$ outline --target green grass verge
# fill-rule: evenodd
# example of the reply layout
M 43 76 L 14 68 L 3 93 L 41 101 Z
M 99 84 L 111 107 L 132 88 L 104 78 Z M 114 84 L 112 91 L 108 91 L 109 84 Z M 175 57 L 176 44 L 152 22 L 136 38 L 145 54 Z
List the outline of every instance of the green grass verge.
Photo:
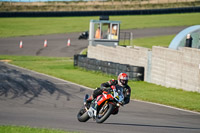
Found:
M 1 55 L 0 60 L 6 59 L 9 60 L 13 60 L 9 63 L 26 68 L 43 73 L 50 75 L 66 80 L 86 86 L 93 88 L 99 87 L 99 85 L 103 82 L 105 82 L 113 78 L 117 79 L 116 78 L 116 76 L 112 76 L 104 74 L 97 72 L 87 71 L 83 69 L 77 68 L 73 66 L 73 60 L 69 58 L 51 57 L 46 57 L 18 56 L 11 56 Z M 192 110 L 200 112 L 200 103 L 198 102 L 200 98 L 200 94 L 195 92 L 189 92 L 178 89 L 172 88 L 168 88 L 161 86 L 145 82 L 139 81 L 130 81 L 129 84 L 130 85 L 132 89 L 131 98 L 141 100 L 159 103 L 172 106 L 190 110 Z
M 8 126 L 4 125 L 6 126 L 2 125 L 4 126 L 0 126 L 0 133 L 79 133 L 77 132 L 70 132 L 56 129 L 52 129 L 38 128 L 33 128 L 26 126 Z
M 99 17 L 95 16 L 92 17 L 47 17 L 41 18 L 43 17 L 25 18 L 0 18 L 0 36 L 1 38 L 6 37 L 21 36 L 40 35 L 48 34 L 67 33 L 65 34 L 72 32 L 80 32 L 85 31 L 89 29 L 89 23 L 91 19 L 99 20 Z M 110 20 L 114 20 L 121 21 L 121 29 L 147 28 L 159 27 L 180 26 L 186 26 L 195 25 L 199 24 L 200 20 L 200 13 L 186 13 L 182 14 L 174 14 L 152 15 L 139 15 L 117 16 L 110 16 Z
M 82 50 L 80 54 L 85 55 L 87 55 L 87 52 L 88 48 L 87 48 L 83 50 Z
M 131 45 L 134 45 L 148 48 L 152 48 L 152 46 L 157 46 L 168 47 L 170 43 L 175 36 L 176 35 L 168 35 L 166 36 L 158 36 L 148 37 L 133 39 L 133 44 Z M 131 43 L 127 40 L 123 41 L 120 41 L 120 45 L 127 45 L 129 46 L 130 44 Z

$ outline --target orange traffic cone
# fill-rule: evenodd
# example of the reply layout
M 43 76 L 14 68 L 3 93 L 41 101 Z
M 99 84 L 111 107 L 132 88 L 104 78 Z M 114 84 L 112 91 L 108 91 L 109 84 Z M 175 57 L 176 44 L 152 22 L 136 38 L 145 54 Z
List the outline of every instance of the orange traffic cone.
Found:
M 45 40 L 44 43 L 44 47 L 47 47 L 47 40 Z
M 19 47 L 22 48 L 23 48 L 23 42 L 21 40 L 20 43 Z
M 67 46 L 70 46 L 71 44 L 70 39 L 68 39 Z

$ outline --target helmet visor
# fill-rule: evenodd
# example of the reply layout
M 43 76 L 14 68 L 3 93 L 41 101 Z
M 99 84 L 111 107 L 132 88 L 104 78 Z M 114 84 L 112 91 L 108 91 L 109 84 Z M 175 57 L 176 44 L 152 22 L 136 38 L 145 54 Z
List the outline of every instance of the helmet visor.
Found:
M 120 79 L 121 84 L 123 85 L 127 85 L 128 81 L 129 80 Z

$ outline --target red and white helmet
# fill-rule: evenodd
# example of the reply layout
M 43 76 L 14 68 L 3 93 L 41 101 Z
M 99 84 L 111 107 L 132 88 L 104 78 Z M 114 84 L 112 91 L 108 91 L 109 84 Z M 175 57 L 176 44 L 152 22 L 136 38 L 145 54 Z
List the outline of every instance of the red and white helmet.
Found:
M 128 75 L 125 73 L 120 73 L 118 76 L 118 84 L 121 86 L 127 85 L 128 81 Z

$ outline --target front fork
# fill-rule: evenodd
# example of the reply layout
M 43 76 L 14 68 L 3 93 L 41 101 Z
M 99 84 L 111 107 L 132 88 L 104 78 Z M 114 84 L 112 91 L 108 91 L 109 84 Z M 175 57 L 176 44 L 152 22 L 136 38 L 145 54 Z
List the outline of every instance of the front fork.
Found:
M 86 106 L 85 108 L 88 113 L 89 117 L 94 117 L 95 119 L 97 112 L 97 103 L 95 98 L 90 105 L 89 110 Z

